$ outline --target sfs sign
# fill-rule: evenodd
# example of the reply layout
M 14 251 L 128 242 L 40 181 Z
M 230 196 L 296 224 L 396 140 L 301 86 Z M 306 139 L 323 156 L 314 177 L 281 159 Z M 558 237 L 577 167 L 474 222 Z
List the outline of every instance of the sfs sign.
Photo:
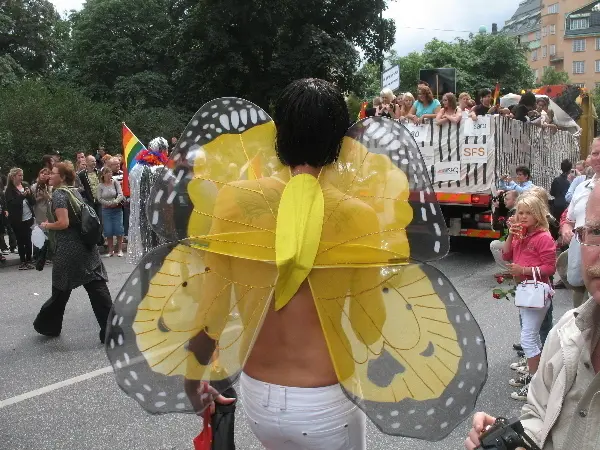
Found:
M 464 163 L 488 163 L 488 144 L 463 144 L 461 148 L 461 161 Z

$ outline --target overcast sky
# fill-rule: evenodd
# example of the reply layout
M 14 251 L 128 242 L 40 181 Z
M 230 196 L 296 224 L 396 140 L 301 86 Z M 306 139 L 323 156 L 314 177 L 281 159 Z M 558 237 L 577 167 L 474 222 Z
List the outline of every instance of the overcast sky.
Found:
M 395 18 L 397 31 L 395 48 L 400 56 L 405 55 L 411 51 L 422 49 L 425 43 L 434 38 L 451 41 L 458 36 L 467 37 L 468 33 L 459 31 L 466 31 L 477 32 L 481 25 L 485 25 L 490 33 L 492 23 L 498 23 L 500 29 L 503 25 L 504 21 L 508 20 L 516 10 L 521 0 L 488 1 L 484 0 L 421 0 L 428 5 L 423 8 L 423 3 L 413 0 L 391 0 L 385 17 Z M 61 14 L 72 9 L 80 9 L 84 0 L 51 0 Z

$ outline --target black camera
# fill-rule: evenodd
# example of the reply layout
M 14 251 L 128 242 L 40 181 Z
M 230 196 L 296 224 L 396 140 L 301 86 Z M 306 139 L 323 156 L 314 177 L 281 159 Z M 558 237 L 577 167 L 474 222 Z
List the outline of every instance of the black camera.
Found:
M 495 423 L 490 427 L 481 435 L 480 440 L 481 444 L 478 448 L 482 449 L 499 450 L 514 450 L 520 447 L 530 450 L 541 450 L 535 443 L 526 433 L 519 419 L 518 418 L 506 419 L 501 417 L 496 419 Z

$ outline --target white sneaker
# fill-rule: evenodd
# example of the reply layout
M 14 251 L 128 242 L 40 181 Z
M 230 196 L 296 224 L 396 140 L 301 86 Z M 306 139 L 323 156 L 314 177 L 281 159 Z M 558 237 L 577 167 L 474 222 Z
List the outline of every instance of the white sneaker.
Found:
M 515 400 L 526 401 L 527 399 L 529 384 L 527 384 L 517 391 L 511 393 L 511 398 Z
M 112 257 L 114 256 L 114 252 L 112 252 L 104 254 L 104 257 Z
M 124 255 L 122 251 L 119 251 L 117 255 L 119 257 L 123 257 L 123 255 Z
M 516 370 L 517 373 L 521 375 L 527 375 L 529 374 L 529 370 L 527 365 L 523 365 L 525 366 L 518 367 Z
M 523 357 L 524 358 L 520 358 L 519 361 L 515 362 L 510 364 L 510 368 L 513 370 L 516 370 L 521 367 L 526 365 L 527 363 L 527 359 Z
M 509 385 L 515 387 L 523 387 L 529 384 L 531 380 L 532 377 L 529 375 L 523 375 L 521 377 L 509 380 Z

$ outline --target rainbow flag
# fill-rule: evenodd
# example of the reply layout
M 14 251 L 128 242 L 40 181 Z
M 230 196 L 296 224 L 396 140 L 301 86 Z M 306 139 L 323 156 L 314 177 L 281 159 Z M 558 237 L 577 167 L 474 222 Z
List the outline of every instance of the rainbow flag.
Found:
M 122 123 L 122 130 L 123 162 L 123 180 L 122 187 L 124 196 L 129 196 L 130 192 L 128 178 L 128 172 L 132 170 L 136 163 L 135 157 L 142 151 L 147 149 L 145 147 L 124 123 Z
M 493 97 L 493 103 L 494 107 L 496 105 L 500 95 L 500 83 L 497 83 L 495 89 Z
M 358 120 L 360 120 L 366 118 L 366 112 L 368 104 L 368 102 L 362 102 L 360 112 L 359 110 Z

